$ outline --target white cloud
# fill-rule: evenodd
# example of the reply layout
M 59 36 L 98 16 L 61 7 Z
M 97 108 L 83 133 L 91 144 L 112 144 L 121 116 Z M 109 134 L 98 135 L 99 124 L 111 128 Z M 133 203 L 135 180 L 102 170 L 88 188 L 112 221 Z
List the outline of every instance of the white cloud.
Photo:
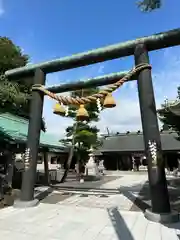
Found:
M 138 95 L 137 90 L 137 81 L 132 81 L 134 82 L 127 83 L 126 90 L 126 94 L 122 94 L 124 90 L 120 88 L 115 95 L 117 105 L 115 109 L 106 110 L 101 113 L 101 120 L 98 124 L 98 126 L 101 130 L 101 132 L 106 132 L 106 128 L 108 127 L 110 131 L 116 132 L 133 131 L 142 130 L 140 112 Z M 156 71 L 152 74 L 156 105 L 157 110 L 164 101 L 166 97 L 171 100 L 175 99 L 177 94 L 177 87 L 180 86 L 180 71 L 179 67 L 180 59 L 179 55 L 180 51 L 180 48 L 176 48 L 176 54 L 172 53 L 172 50 L 165 50 L 161 60 L 162 64 L 159 71 Z M 162 124 L 159 122 L 160 126 Z
M 4 7 L 3 0 L 0 0 L 0 15 L 1 17 L 4 13 L 5 12 Z
M 116 107 L 111 109 L 107 109 L 102 112 L 100 116 L 100 121 L 97 125 L 101 132 L 102 133 L 107 133 L 107 126 L 110 132 L 118 132 L 135 131 L 142 130 L 141 117 L 140 112 L 139 101 L 137 92 L 132 93 L 135 95 L 133 98 L 129 97 L 121 97 L 120 93 L 119 96 L 115 97 L 116 101 Z M 156 98 L 156 104 L 157 108 L 159 108 L 165 99 L 161 96 Z M 131 91 L 132 94 L 131 88 L 128 89 Z
M 100 66 L 98 70 L 98 74 L 103 74 L 104 72 L 105 65 L 100 65 Z
M 101 119 L 97 125 L 102 133 L 106 133 L 106 128 L 108 127 L 110 131 L 116 132 L 135 131 L 142 129 L 141 125 L 141 121 L 137 89 L 137 85 L 136 81 L 127 83 L 120 89 L 115 92 L 114 96 L 117 104 L 116 108 L 102 111 L 100 118 Z M 179 67 L 180 59 L 180 48 L 176 48 L 175 54 L 171 49 L 169 50 L 162 51 L 161 57 L 159 59 L 159 63 L 158 70 L 153 70 L 153 81 L 156 103 L 158 109 L 166 98 L 173 99 L 177 96 L 177 88 L 180 84 L 179 85 L 180 71 Z M 44 113 L 49 131 L 62 137 L 65 132 L 65 128 L 73 122 L 70 119 L 53 116 L 52 109 L 54 101 L 50 100 L 46 100 L 46 104 Z M 99 65 L 98 68 L 93 66 L 89 71 L 89 75 L 95 72 L 100 75 L 103 74 L 104 65 Z M 85 79 L 88 75 L 88 71 L 85 75 Z
M 55 102 L 55 101 L 49 98 L 45 98 L 45 104 L 44 102 L 45 107 L 44 108 L 43 115 L 45 118 L 47 129 L 47 131 L 59 136 L 60 138 L 64 136 L 66 127 L 67 127 L 72 124 L 72 120 L 68 118 L 58 116 L 54 114 L 53 113 L 53 109 Z
M 119 95 L 118 100 L 116 96 L 116 107 L 111 109 L 107 109 L 102 112 L 100 117 L 101 121 L 97 124 L 103 134 L 104 132 L 105 134 L 107 126 L 111 133 L 112 132 L 118 132 L 131 131 L 135 129 L 140 129 L 141 122 L 140 117 L 140 113 L 138 101 L 138 98 L 136 99 L 137 101 L 129 99 L 121 98 Z

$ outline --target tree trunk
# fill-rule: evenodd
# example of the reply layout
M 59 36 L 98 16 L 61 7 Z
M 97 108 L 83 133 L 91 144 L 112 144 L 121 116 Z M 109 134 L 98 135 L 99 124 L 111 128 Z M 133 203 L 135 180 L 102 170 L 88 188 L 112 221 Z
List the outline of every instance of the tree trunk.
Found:
M 12 152 L 8 151 L 6 157 L 7 155 L 7 163 L 6 174 L 5 179 L 7 183 L 9 188 L 12 188 L 12 181 L 14 169 L 15 159 L 15 154 Z
M 69 156 L 67 161 L 66 168 L 62 177 L 60 181 L 60 183 L 66 182 L 65 181 L 70 168 L 73 156 L 74 152 L 74 146 L 73 144 L 70 150 Z
M 3 176 L 4 175 L 0 174 L 0 202 L 4 197 L 3 184 Z
M 66 182 L 65 181 L 70 168 L 72 161 L 72 159 L 74 154 L 75 140 L 75 136 L 78 122 L 77 124 L 77 121 L 74 125 L 73 134 L 72 142 L 72 146 L 71 146 L 67 162 L 66 167 L 66 168 L 62 177 L 60 181 L 60 183 Z
M 0 176 L 0 200 L 4 199 L 4 194 L 8 189 L 8 191 L 12 189 L 12 182 L 13 174 L 15 159 L 15 154 L 13 152 L 6 150 L 4 154 L 4 170 L 1 171 Z
M 44 157 L 44 166 L 45 180 L 45 185 L 46 183 L 48 187 L 50 184 L 49 168 L 48 159 L 48 154 L 46 149 L 44 150 L 46 152 L 43 153 Z
M 79 181 L 81 177 L 81 168 L 82 170 L 81 165 L 81 160 L 80 162 L 81 158 L 80 160 L 80 155 L 78 152 L 77 157 L 77 170 L 78 168 L 77 177 Z M 78 149 L 80 149 L 80 142 L 78 142 Z

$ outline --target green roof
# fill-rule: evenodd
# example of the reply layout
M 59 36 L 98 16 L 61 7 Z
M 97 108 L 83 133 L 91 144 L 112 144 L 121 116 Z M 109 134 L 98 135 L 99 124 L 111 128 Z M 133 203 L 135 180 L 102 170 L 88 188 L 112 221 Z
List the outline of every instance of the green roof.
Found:
M 28 120 L 25 119 L 21 117 L 8 113 L 0 113 L 0 131 L 3 136 L 5 136 L 9 139 L 18 143 L 27 141 L 28 125 Z M 46 132 L 41 131 L 40 142 L 40 147 L 50 147 L 48 148 L 63 150 L 64 148 L 60 143 L 58 137 L 55 136 Z

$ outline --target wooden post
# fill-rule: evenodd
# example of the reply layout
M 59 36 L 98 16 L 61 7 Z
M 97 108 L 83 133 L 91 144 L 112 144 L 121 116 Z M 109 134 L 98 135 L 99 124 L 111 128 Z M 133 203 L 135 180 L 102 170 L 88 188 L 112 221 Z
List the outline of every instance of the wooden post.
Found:
M 143 131 L 145 147 L 145 151 L 148 162 L 148 169 L 150 189 L 151 194 L 152 208 L 152 212 L 159 213 L 166 213 L 170 212 L 170 208 L 169 197 L 168 193 L 164 167 L 165 166 L 162 154 L 160 134 L 158 124 L 156 109 L 154 94 L 151 73 L 151 69 L 146 69 L 141 71 L 138 77 L 138 87 L 139 101 L 141 114 L 141 118 Z M 149 59 L 147 50 L 143 44 L 138 44 L 135 50 L 135 61 L 136 65 L 144 63 L 149 63 Z M 155 142 L 156 143 L 158 159 L 154 167 L 153 160 L 149 145 L 150 141 L 151 143 Z
M 30 118 L 28 131 L 28 135 L 26 153 L 25 160 L 28 165 L 29 162 L 29 166 L 25 170 L 23 177 L 21 192 L 21 196 L 20 201 L 15 203 L 16 208 L 17 207 L 29 207 L 37 205 L 38 201 L 37 199 L 34 199 L 34 187 L 36 179 L 37 160 L 38 156 L 39 143 L 41 127 L 41 120 L 42 116 L 43 104 L 44 97 L 42 93 L 37 91 L 33 91 L 32 93 L 32 97 L 30 111 Z M 45 83 L 45 76 L 44 72 L 40 69 L 36 69 L 35 71 L 34 80 L 34 84 L 39 84 L 44 85 Z
M 49 168 L 48 155 L 48 149 L 44 149 L 43 153 L 44 167 L 45 178 L 45 182 L 49 187 L 50 183 Z

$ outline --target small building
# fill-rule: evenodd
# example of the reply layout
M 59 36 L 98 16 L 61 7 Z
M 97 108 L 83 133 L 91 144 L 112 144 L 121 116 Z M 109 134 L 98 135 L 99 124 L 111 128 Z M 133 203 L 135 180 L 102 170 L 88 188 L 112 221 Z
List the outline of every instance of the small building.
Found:
M 145 147 L 144 146 L 143 133 L 139 131 L 137 133 L 133 133 L 129 132 L 125 133 L 119 133 L 115 135 L 109 136 L 104 136 L 102 141 L 103 141 L 102 147 L 98 151 L 97 155 L 100 155 L 99 152 L 101 152 L 101 154 L 100 158 L 104 159 L 104 165 L 106 169 L 111 170 L 132 170 L 132 156 L 143 156 Z M 176 132 L 170 131 L 161 131 L 161 141 L 163 153 L 166 163 L 171 166 L 176 166 L 177 162 L 178 155 L 180 151 L 180 144 L 179 137 Z
M 16 116 L 7 112 L 2 112 L 4 113 L 0 113 L 0 152 L 4 151 L 5 145 L 9 145 L 11 150 L 16 153 L 24 153 L 26 146 L 28 131 L 28 124 L 29 124 L 28 120 L 23 118 L 23 117 Z M 44 157 L 44 153 L 48 153 L 47 154 L 48 161 L 50 166 L 55 163 L 61 162 L 63 163 L 67 157 L 67 150 L 59 141 L 58 137 L 53 135 L 46 132 L 41 131 L 40 139 L 38 160 L 38 164 L 43 164 Z

